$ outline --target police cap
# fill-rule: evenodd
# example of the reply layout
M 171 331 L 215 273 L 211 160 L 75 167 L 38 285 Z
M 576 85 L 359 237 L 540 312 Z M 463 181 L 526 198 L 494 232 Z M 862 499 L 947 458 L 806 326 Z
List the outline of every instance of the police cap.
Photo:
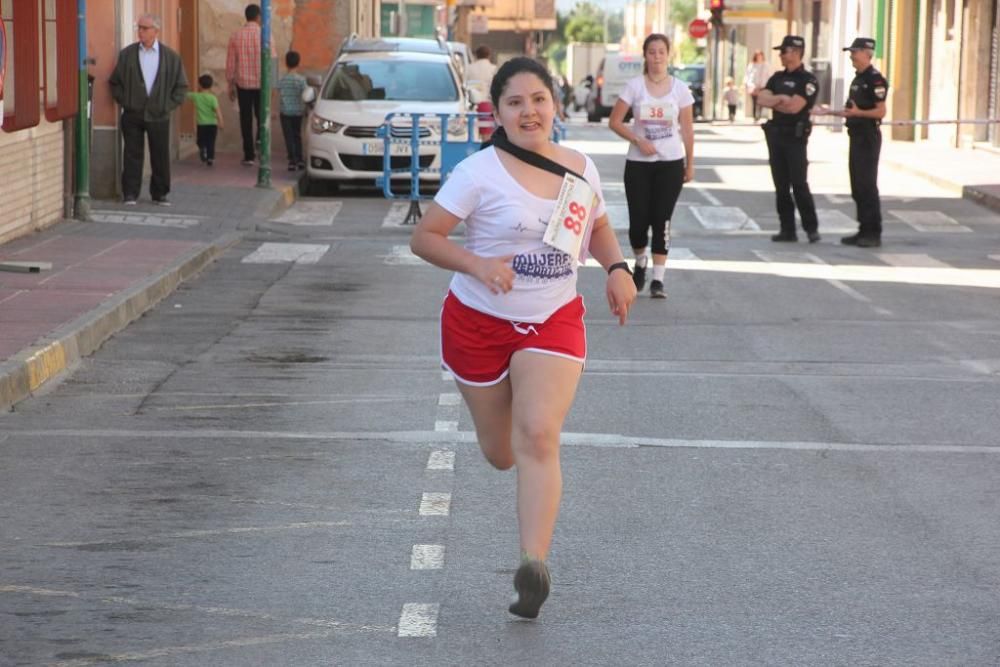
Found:
M 773 50 L 778 50 L 790 47 L 800 49 L 804 49 L 805 45 L 805 40 L 801 36 L 787 35 L 783 39 L 781 45 L 773 47 Z
M 873 51 L 876 47 L 876 42 L 874 39 L 863 37 L 859 37 L 854 39 L 851 45 L 843 48 L 843 51 L 850 51 L 868 49 Z

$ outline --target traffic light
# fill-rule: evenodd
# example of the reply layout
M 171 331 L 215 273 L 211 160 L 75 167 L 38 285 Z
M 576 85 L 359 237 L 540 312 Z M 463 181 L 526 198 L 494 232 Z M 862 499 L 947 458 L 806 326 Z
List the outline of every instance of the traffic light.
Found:
M 714 26 L 719 27 L 723 26 L 723 14 L 725 7 L 724 0 L 710 0 L 710 4 L 709 6 L 711 13 L 710 23 Z

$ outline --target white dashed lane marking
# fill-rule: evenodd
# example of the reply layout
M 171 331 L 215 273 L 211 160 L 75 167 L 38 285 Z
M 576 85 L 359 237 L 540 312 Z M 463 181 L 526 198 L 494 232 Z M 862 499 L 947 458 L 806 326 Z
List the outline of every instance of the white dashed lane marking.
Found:
M 430 453 L 426 469 L 429 470 L 441 470 L 454 471 L 455 452 L 446 450 L 435 450 Z
M 329 250 L 331 245 L 325 244 L 273 243 L 264 243 L 255 251 L 242 259 L 242 263 L 257 263 L 268 264 L 293 262 L 297 264 L 316 264 Z
M 449 406 L 458 406 L 461 402 L 461 395 L 457 393 L 442 393 L 439 397 L 438 405 L 442 407 Z
M 457 431 L 458 427 L 458 422 L 451 420 L 435 420 L 435 431 L 440 432 L 450 432 Z
M 433 492 L 425 492 L 422 496 L 419 511 L 420 516 L 448 516 L 450 512 L 451 497 L 451 493 Z
M 432 637 L 437 635 L 436 626 L 440 605 L 436 604 L 416 603 L 408 603 L 403 606 L 398 625 L 397 637 Z
M 417 544 L 412 547 L 410 570 L 431 570 L 442 569 L 444 565 L 445 546 L 441 545 L 435 545 Z

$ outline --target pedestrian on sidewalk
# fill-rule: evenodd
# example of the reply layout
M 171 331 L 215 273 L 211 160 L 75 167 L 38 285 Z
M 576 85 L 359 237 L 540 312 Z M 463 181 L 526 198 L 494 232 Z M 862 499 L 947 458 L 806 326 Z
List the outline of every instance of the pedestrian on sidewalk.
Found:
M 455 272 L 441 312 L 441 364 L 452 373 L 472 416 L 481 450 L 489 463 L 501 470 L 517 467 L 517 509 L 522 560 L 513 580 L 518 596 L 508 611 L 522 617 L 535 619 L 550 590 L 550 574 L 546 563 L 561 498 L 560 431 L 574 398 L 586 355 L 583 300 L 576 290 L 578 262 L 586 249 L 607 271 L 606 294 L 611 312 L 623 326 L 636 293 L 614 232 L 608 222 L 597 169 L 590 158 L 551 140 L 556 108 L 551 77 L 546 68 L 528 57 L 507 60 L 493 79 L 490 91 L 499 128 L 494 134 L 493 145 L 470 156 L 455 168 L 412 233 L 412 252 L 435 265 Z M 449 234 L 463 220 L 467 226 L 465 247 L 449 240 Z
M 882 220 L 877 176 L 882 140 L 880 125 L 886 111 L 886 100 L 889 87 L 887 80 L 872 64 L 876 44 L 875 39 L 860 37 L 843 50 L 850 52 L 850 58 L 857 73 L 851 84 L 848 98 L 842 110 L 831 110 L 824 106 L 815 113 L 845 117 L 849 138 L 849 171 L 852 197 L 856 204 L 859 232 L 841 239 L 841 244 L 862 247 L 881 247 Z
M 243 158 L 241 162 L 244 166 L 253 166 L 260 138 L 261 107 L 261 10 L 258 4 L 248 4 L 245 9 L 246 24 L 235 32 L 230 38 L 227 49 L 226 72 L 230 99 L 237 101 L 239 112 L 243 151 Z M 254 132 L 254 120 L 256 120 L 256 132 Z
M 145 145 L 148 141 L 151 170 L 149 189 L 153 203 L 169 207 L 170 177 L 169 139 L 170 135 L 170 114 L 185 101 L 188 84 L 181 59 L 178 53 L 160 43 L 158 37 L 161 26 L 160 18 L 152 14 L 142 14 L 136 24 L 139 40 L 121 50 L 110 80 L 112 98 L 121 107 L 120 125 L 123 141 L 123 157 L 121 183 L 124 205 L 135 205 L 141 192 Z
M 771 75 L 771 69 L 765 58 L 765 52 L 758 50 L 753 53 L 751 62 L 747 66 L 744 79 L 744 85 L 751 98 L 753 118 L 755 122 L 760 121 L 762 108 L 757 99 L 759 94 L 765 87 Z
M 203 74 L 198 78 L 199 92 L 187 92 L 187 97 L 193 102 L 196 112 L 196 141 L 202 163 L 212 167 L 215 157 L 215 147 L 218 131 L 224 128 L 224 124 L 218 99 L 212 91 L 214 80 L 210 74 Z
M 653 262 L 650 298 L 667 298 L 663 283 L 670 244 L 671 218 L 683 184 L 694 179 L 694 160 L 693 97 L 687 84 L 668 73 L 670 42 L 666 35 L 655 33 L 646 38 L 643 45 L 644 63 L 643 74 L 628 81 L 611 111 L 609 122 L 610 129 L 629 142 L 624 173 L 624 183 L 629 213 L 629 237 L 635 259 L 633 279 L 637 290 L 641 291 L 645 284 L 648 260 L 646 250 L 651 229 Z M 630 108 L 633 118 L 631 126 L 625 126 L 624 118 Z
M 306 79 L 297 72 L 300 61 L 300 54 L 293 50 L 286 52 L 285 61 L 287 72 L 278 83 L 280 122 L 288 156 L 288 172 L 305 169 L 302 144 L 302 122 L 305 111 L 305 104 L 301 96 L 307 85 Z
M 775 50 L 779 50 L 784 69 L 771 76 L 764 89 L 758 95 L 758 103 L 774 111 L 773 118 L 763 125 L 768 149 L 771 172 L 776 192 L 776 204 L 781 230 L 770 238 L 775 242 L 797 242 L 795 211 L 797 206 L 809 243 L 821 241 L 815 204 L 807 180 L 808 159 L 807 154 L 808 139 L 811 132 L 810 110 L 815 103 L 820 88 L 816 77 L 805 69 L 802 63 L 805 47 L 804 39 L 799 36 L 787 35 Z
M 727 77 L 726 84 L 726 88 L 723 94 L 723 97 L 728 109 L 728 118 L 730 123 L 734 123 L 737 110 L 739 94 L 735 87 L 733 79 Z

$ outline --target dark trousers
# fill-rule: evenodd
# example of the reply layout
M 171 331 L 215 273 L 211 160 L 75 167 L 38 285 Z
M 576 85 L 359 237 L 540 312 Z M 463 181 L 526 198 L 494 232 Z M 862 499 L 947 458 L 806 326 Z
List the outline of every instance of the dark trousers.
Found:
M 762 108 L 758 102 L 757 96 L 753 95 L 751 96 L 752 106 L 752 113 L 754 120 L 759 120 L 761 117 L 761 112 Z
M 765 125 L 765 133 L 769 154 L 769 162 L 776 193 L 776 206 L 782 234 L 792 235 L 796 233 L 795 210 L 798 206 L 803 228 L 807 233 L 818 231 L 818 220 L 814 202 L 807 180 L 807 149 L 808 137 L 795 137 L 794 127 L 787 128 Z
M 728 110 L 728 120 L 732 123 L 735 119 L 737 108 L 737 104 L 727 104 Z
M 197 125 L 196 141 L 200 154 L 202 160 L 214 160 L 215 156 L 215 146 L 217 137 L 218 129 L 217 125 Z
M 261 95 L 259 89 L 245 89 L 237 87 L 237 97 L 243 146 L 244 160 L 251 161 L 256 157 L 256 146 L 260 138 L 260 99 Z M 253 130 L 254 119 L 256 119 L 257 127 L 256 135 Z
M 684 171 L 684 159 L 680 160 L 647 162 L 627 160 L 624 173 L 624 184 L 629 213 L 629 236 L 631 247 L 636 250 L 643 249 L 647 246 L 647 235 L 652 228 L 652 254 L 668 255 L 670 243 L 670 221 L 683 185 Z
M 874 123 L 867 123 L 861 127 L 848 127 L 849 139 L 849 170 L 852 197 L 856 204 L 860 236 L 880 238 L 882 230 L 882 221 L 879 192 L 877 184 L 877 174 L 882 138 L 881 129 Z
M 169 120 L 150 122 L 144 121 L 143 112 L 124 111 L 121 116 L 120 124 L 124 147 L 121 180 L 122 192 L 124 199 L 138 199 L 141 192 L 144 161 L 145 144 L 148 139 L 151 168 L 150 194 L 153 199 L 165 198 L 170 190 L 169 125 Z
M 302 116 L 293 116 L 281 114 L 280 119 L 282 131 L 287 150 L 289 164 L 298 164 L 303 162 L 302 135 Z

